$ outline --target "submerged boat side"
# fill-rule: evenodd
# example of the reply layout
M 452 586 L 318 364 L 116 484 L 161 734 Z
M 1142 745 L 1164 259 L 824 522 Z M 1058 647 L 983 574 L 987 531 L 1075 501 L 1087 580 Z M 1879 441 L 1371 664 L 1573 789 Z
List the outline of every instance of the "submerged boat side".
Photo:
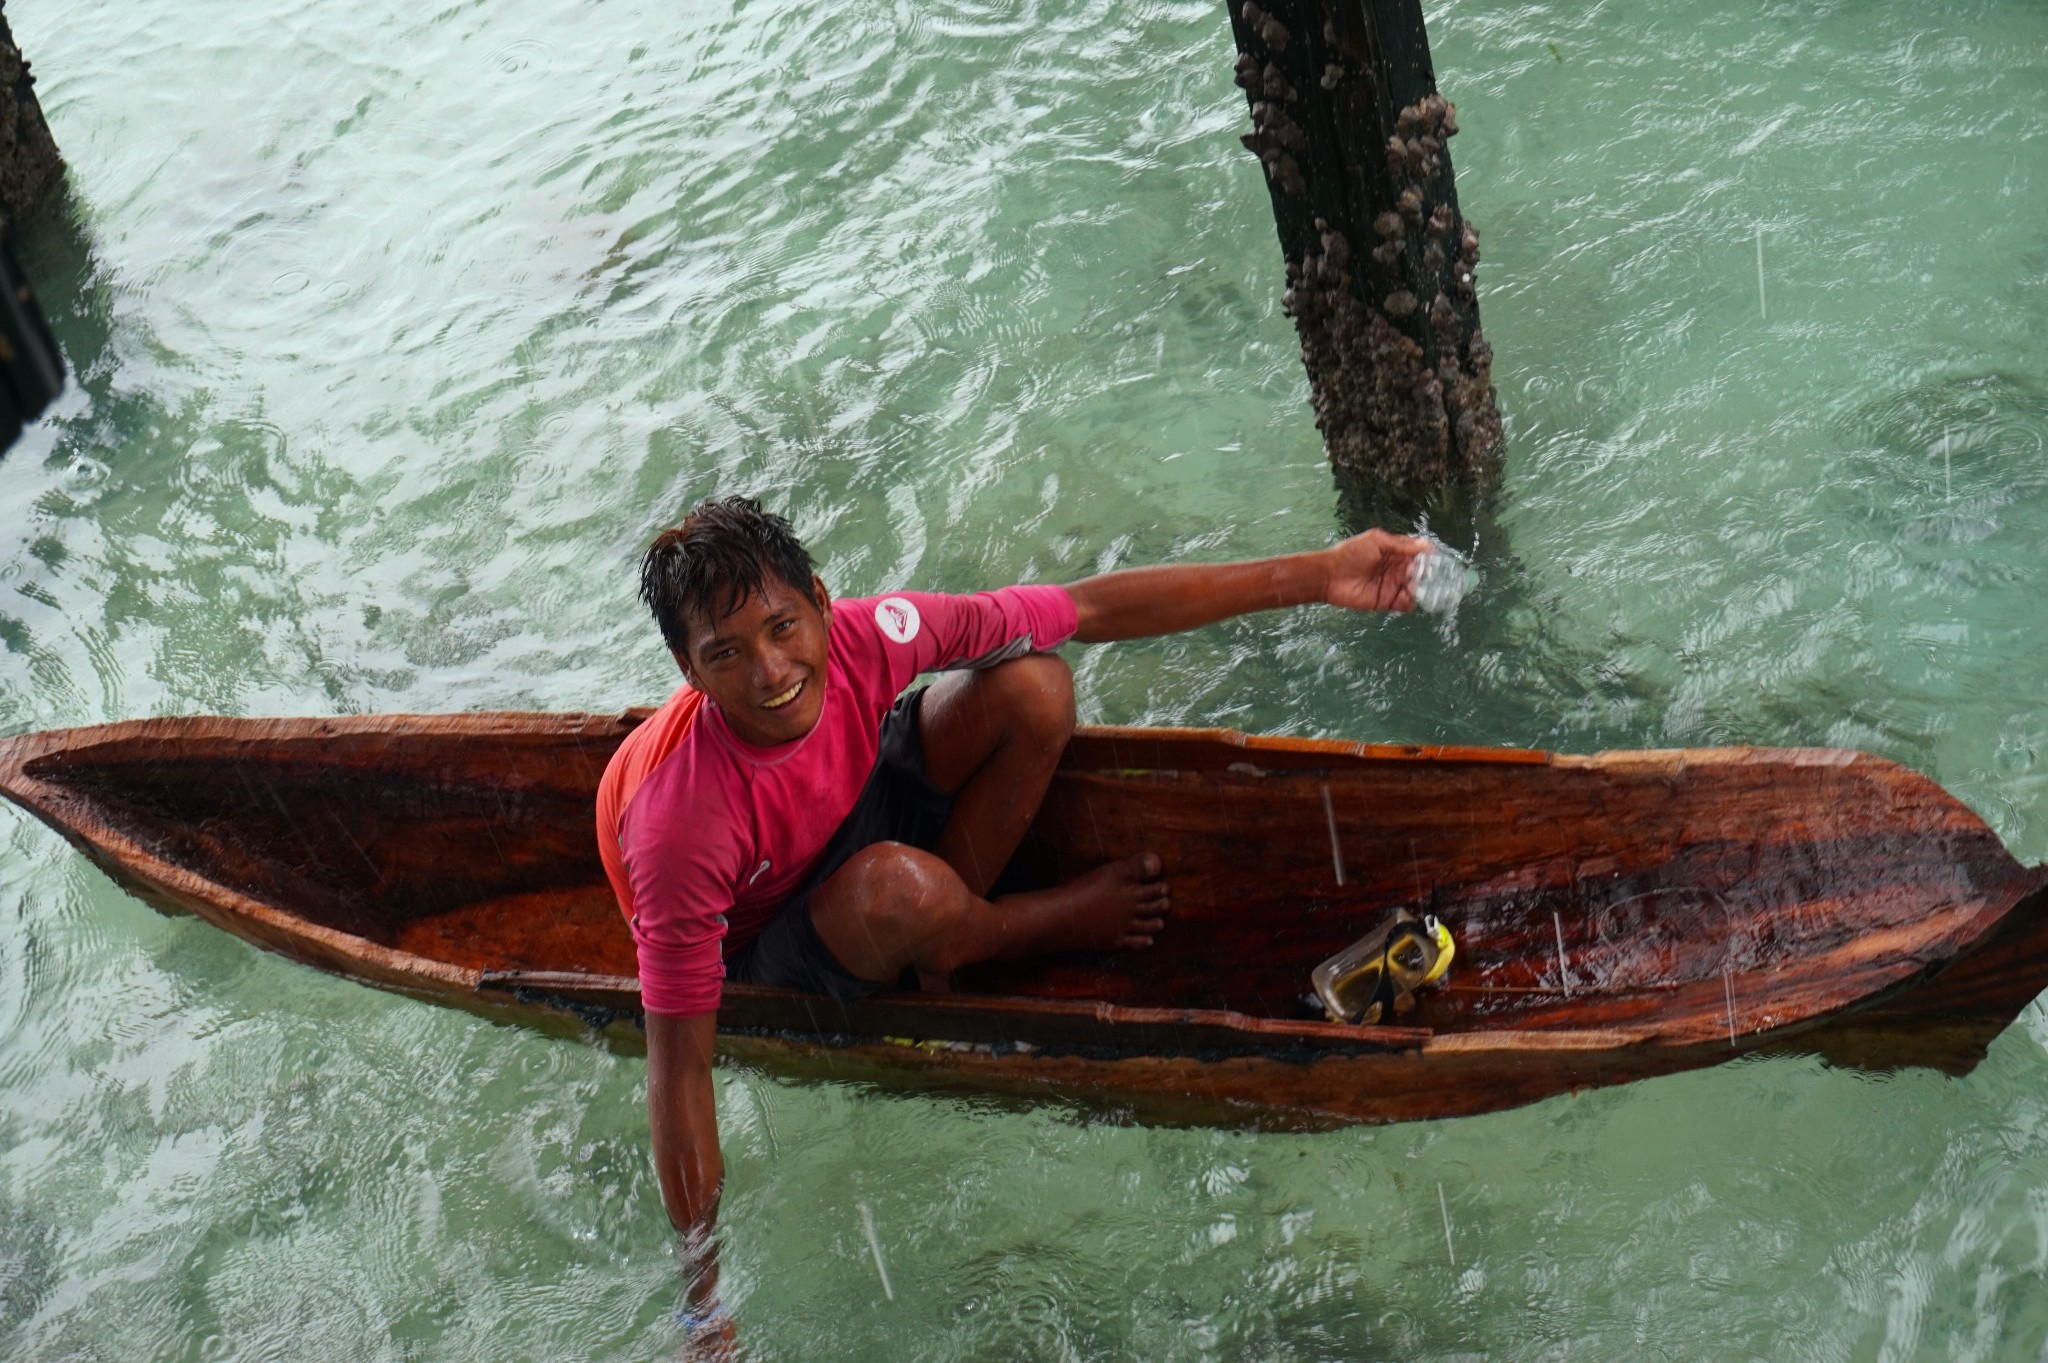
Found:
M 1095 729 L 1078 736 L 1021 861 L 1027 875 L 1059 876 L 1145 845 L 1184 879 L 1174 928 L 1155 951 L 969 972 L 961 996 L 887 996 L 849 1012 L 801 995 L 733 987 L 720 1020 L 729 1052 L 844 1078 L 1085 1098 L 1159 1119 L 1313 1122 L 1456 1115 L 1697 1065 L 1789 1039 L 1851 1006 L 1894 994 L 1974 945 L 2043 880 L 2008 857 L 1987 828 L 1926 779 L 1873 758 L 1830 752 L 1696 751 L 1571 758 L 1510 751 L 1373 747 L 1206 732 Z M 629 1043 L 639 1005 L 630 942 L 596 865 L 589 800 L 608 757 L 641 713 L 618 716 L 493 714 L 300 720 L 155 719 L 0 742 L 0 789 L 53 825 L 129 889 L 316 968 L 521 1022 L 576 1018 Z M 1460 935 L 1460 972 L 1403 1027 L 1359 1031 L 1303 1018 L 1297 1003 L 1310 967 L 1395 903 L 1434 906 Z

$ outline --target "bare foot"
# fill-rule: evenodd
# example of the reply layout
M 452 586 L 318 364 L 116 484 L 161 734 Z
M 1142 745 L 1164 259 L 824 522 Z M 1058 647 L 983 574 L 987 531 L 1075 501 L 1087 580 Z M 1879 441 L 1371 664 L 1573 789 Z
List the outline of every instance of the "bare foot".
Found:
M 1093 951 L 1150 947 L 1170 911 L 1170 896 L 1158 856 L 1148 852 L 1110 863 L 1052 889 L 1006 896 L 994 903 L 1005 915 L 1026 915 L 1032 922 L 1021 924 L 1005 955 L 1013 957 L 1057 951 Z

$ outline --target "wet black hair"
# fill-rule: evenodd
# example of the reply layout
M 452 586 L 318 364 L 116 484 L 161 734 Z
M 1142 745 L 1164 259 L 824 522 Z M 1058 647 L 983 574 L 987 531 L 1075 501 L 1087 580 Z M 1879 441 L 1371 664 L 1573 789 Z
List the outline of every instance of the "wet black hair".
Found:
M 680 524 L 657 535 L 642 560 L 640 595 L 653 614 L 667 645 L 676 652 L 687 655 L 688 618 L 694 613 L 718 621 L 739 608 L 773 575 L 809 600 L 815 563 L 785 518 L 763 510 L 756 498 L 730 496 L 702 501 Z

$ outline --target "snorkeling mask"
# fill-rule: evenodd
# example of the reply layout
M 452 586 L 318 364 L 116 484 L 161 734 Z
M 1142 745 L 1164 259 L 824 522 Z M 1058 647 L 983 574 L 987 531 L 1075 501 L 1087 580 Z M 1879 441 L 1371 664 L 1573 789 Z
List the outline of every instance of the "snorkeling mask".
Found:
M 1331 1021 L 1366 1026 L 1412 1010 L 1417 991 L 1445 977 L 1456 952 L 1450 933 L 1433 914 L 1417 915 L 1401 908 L 1387 923 L 1316 967 L 1310 978 L 1315 992 Z

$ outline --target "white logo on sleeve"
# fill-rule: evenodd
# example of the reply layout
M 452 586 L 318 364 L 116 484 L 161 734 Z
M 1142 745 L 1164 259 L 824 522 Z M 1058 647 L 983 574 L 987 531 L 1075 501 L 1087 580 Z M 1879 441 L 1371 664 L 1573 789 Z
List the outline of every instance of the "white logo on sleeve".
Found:
M 918 635 L 921 622 L 918 608 L 906 598 L 893 596 L 881 599 L 875 606 L 875 619 L 882 633 L 897 644 L 908 644 Z

